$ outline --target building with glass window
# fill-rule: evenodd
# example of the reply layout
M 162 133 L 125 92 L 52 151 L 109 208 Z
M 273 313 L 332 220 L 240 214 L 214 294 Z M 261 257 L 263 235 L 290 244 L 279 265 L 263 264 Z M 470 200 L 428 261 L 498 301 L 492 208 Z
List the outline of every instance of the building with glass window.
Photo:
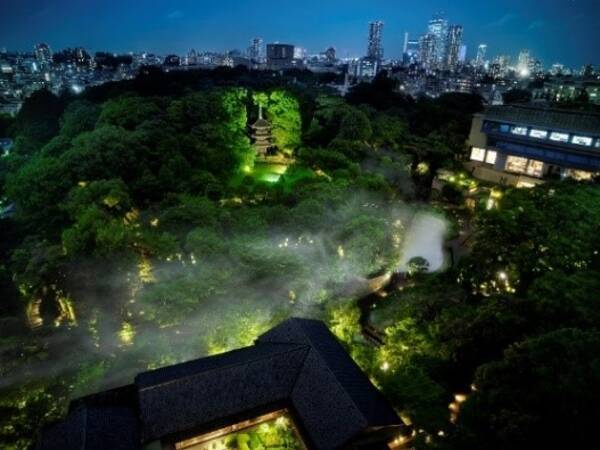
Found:
M 367 58 L 380 63 L 383 58 L 384 52 L 382 43 L 383 35 L 383 31 L 384 23 L 381 21 L 374 21 L 369 23 L 368 47 L 367 48 Z
M 132 384 L 96 394 L 73 401 L 65 419 L 45 429 L 38 443 L 38 450 L 101 450 L 107 449 L 134 450 L 245 450 L 272 449 L 288 450 L 327 449 L 383 450 L 407 432 L 396 412 L 349 356 L 341 345 L 322 322 L 305 319 L 289 319 L 260 336 L 253 346 L 139 374 Z
M 468 143 L 470 154 L 470 161 L 466 164 L 475 177 L 483 180 L 519 186 L 531 186 L 541 183 L 546 179 L 571 177 L 577 179 L 590 179 L 600 173 L 600 115 L 594 113 L 516 105 L 490 106 L 485 112 L 474 116 Z
M 435 57 L 435 65 L 439 68 L 443 68 L 446 61 L 448 34 L 448 22 L 443 14 L 436 14 L 428 23 L 428 33 L 434 37 Z
M 267 65 L 270 70 L 278 70 L 294 68 L 302 68 L 302 61 L 295 59 L 295 46 L 288 44 L 273 43 L 271 44 L 267 44 Z

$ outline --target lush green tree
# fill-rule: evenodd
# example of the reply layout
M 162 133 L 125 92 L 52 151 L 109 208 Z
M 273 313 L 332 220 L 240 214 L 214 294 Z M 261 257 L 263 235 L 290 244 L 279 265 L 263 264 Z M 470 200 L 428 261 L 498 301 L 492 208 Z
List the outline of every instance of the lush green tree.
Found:
M 308 129 L 305 134 L 304 139 L 306 143 L 315 146 L 325 146 L 329 144 L 333 138 L 337 136 L 342 119 L 350 107 L 339 97 L 321 95 L 316 98 L 315 103 L 315 110 Z
M 527 298 L 535 312 L 535 320 L 531 321 L 531 327 L 535 326 L 542 332 L 564 327 L 593 328 L 600 328 L 600 309 L 598 305 L 600 297 L 592 293 L 600 291 L 600 273 L 596 270 L 585 270 L 576 272 L 572 274 L 567 274 L 559 270 L 555 270 L 546 273 L 535 280 L 527 291 Z
M 422 257 L 418 256 L 410 259 L 407 264 L 408 268 L 408 273 L 411 275 L 416 275 L 422 273 L 424 273 L 428 271 L 430 265 L 428 261 Z
M 463 276 L 474 289 L 485 291 L 510 291 L 525 292 L 536 278 L 551 271 L 559 270 L 568 274 L 591 267 L 598 262 L 597 246 L 600 217 L 600 188 L 594 185 L 565 182 L 544 185 L 531 189 L 509 189 L 499 202 L 499 208 L 484 212 L 480 216 L 472 258 L 466 265 Z
M 62 99 L 57 97 L 44 88 L 35 92 L 27 98 L 16 117 L 15 124 L 16 134 L 34 143 L 32 148 L 26 148 L 15 145 L 14 152 L 31 155 L 33 151 L 38 149 L 55 135 L 56 135 L 59 129 L 59 119 L 64 109 L 64 103 Z
M 362 82 L 352 87 L 346 98 L 349 103 L 356 105 L 365 104 L 370 105 L 380 110 L 385 110 L 393 108 L 404 109 L 409 109 L 412 105 L 412 100 L 410 97 L 400 93 L 396 89 L 397 81 L 389 77 L 387 71 L 381 71 L 371 83 Z
M 267 107 L 267 119 L 272 123 L 272 132 L 275 144 L 283 151 L 290 152 L 299 147 L 301 143 L 301 135 L 302 127 L 300 111 L 298 100 L 284 90 L 275 90 L 269 96 L 269 103 Z
M 436 339 L 445 358 L 449 359 L 454 374 L 453 379 L 471 380 L 476 368 L 482 364 L 498 359 L 506 347 L 535 330 L 535 321 L 531 303 L 523 299 L 501 296 L 495 296 L 483 300 L 480 304 L 474 305 L 465 302 L 458 305 L 453 305 L 444 309 L 435 320 Z
M 429 198 L 433 179 L 437 173 L 438 169 L 447 165 L 452 158 L 452 152 L 443 136 L 436 132 L 429 134 L 426 138 L 415 137 L 405 144 L 403 148 L 405 152 L 411 155 L 412 159 L 411 171 L 413 180 L 416 186 L 416 194 L 418 198 L 423 199 Z
M 371 123 L 366 114 L 361 111 L 356 109 L 352 109 L 345 114 L 341 122 L 338 136 L 339 138 L 353 141 L 366 141 L 372 136 L 372 130 Z
M 387 148 L 396 150 L 408 140 L 408 127 L 405 121 L 398 117 L 381 113 L 377 113 L 371 120 L 373 135 L 372 136 L 375 146 Z
M 338 245 L 340 257 L 348 260 L 361 274 L 366 275 L 391 266 L 398 256 L 398 250 L 394 247 L 392 234 L 389 226 L 384 219 L 364 214 L 353 217 L 346 223 L 342 227 L 336 238 Z
M 507 349 L 502 360 L 486 364 L 478 369 L 474 382 L 477 389 L 463 406 L 459 419 L 456 448 L 517 449 L 546 448 L 550 449 L 573 448 L 592 448 L 597 440 L 594 427 L 600 418 L 600 413 L 597 406 L 600 399 L 600 332 L 574 329 L 562 329 L 518 343 Z
M 17 218 L 26 229 L 36 229 L 40 232 L 49 231 L 55 231 L 57 226 L 64 222 L 64 217 L 57 205 L 70 189 L 72 184 L 69 175 L 61 161 L 54 158 L 42 157 L 34 157 L 31 161 L 18 171 L 9 175 L 5 187 L 7 196 L 17 204 Z
M 116 99 L 109 100 L 103 105 L 98 120 L 100 124 L 113 125 L 132 130 L 146 120 L 154 119 L 158 117 L 162 114 L 162 110 L 157 103 L 151 99 L 134 96 L 123 96 Z
M 93 130 L 100 115 L 100 106 L 85 100 L 77 100 L 68 104 L 60 120 L 60 134 L 71 139 L 84 132 Z
M 0 137 L 11 137 L 14 131 L 13 128 L 15 121 L 15 119 L 9 115 L 4 113 L 0 113 Z

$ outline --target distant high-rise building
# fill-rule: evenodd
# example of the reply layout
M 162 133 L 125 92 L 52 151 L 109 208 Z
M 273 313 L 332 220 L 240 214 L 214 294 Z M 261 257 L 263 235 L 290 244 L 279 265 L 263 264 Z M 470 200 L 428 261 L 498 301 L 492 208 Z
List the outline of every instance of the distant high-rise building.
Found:
M 295 46 L 287 44 L 274 43 L 272 44 L 267 44 L 267 63 L 271 69 L 278 69 L 289 68 L 294 66 L 294 60 Z
M 559 63 L 555 63 L 551 66 L 550 73 L 555 76 L 558 75 L 562 75 L 564 70 L 564 65 Z
M 253 61 L 257 62 L 261 60 L 263 51 L 262 49 L 263 43 L 263 39 L 256 37 L 258 38 L 253 38 L 248 49 L 248 58 Z
M 582 77 L 590 77 L 594 75 L 594 66 L 590 64 L 587 64 L 583 66 L 580 72 Z
M 463 44 L 460 46 L 458 59 L 459 59 L 459 64 L 464 64 L 466 60 L 467 50 L 467 46 L 464 44 Z
M 180 66 L 181 62 L 181 60 L 179 56 L 172 54 L 166 56 L 163 62 L 163 65 L 173 67 Z
M 380 21 L 369 22 L 369 33 L 367 55 L 368 58 L 378 62 L 383 59 L 384 52 L 382 44 L 382 38 L 384 23 Z
M 324 53 L 325 59 L 328 61 L 326 62 L 332 63 L 336 61 L 336 49 L 333 47 L 329 47 Z
M 521 76 L 527 76 L 531 73 L 531 69 L 532 61 L 529 50 L 525 49 L 519 52 L 517 69 Z
M 508 70 L 510 61 L 510 57 L 506 55 L 498 55 L 494 60 L 491 70 L 491 75 L 495 78 L 500 78 L 505 76 Z
M 195 49 L 191 49 L 188 53 L 186 59 L 186 65 L 196 65 L 198 62 L 198 55 L 196 50 Z
M 419 44 L 419 61 L 424 67 L 428 69 L 432 69 L 436 68 L 437 64 L 436 37 L 430 33 L 426 33 L 420 37 Z
M 304 60 L 306 58 L 307 52 L 305 48 L 297 46 L 295 46 L 294 49 L 294 59 L 300 60 Z
M 460 25 L 450 25 L 448 32 L 447 40 L 446 61 L 446 67 L 451 70 L 456 70 L 460 62 L 459 55 L 462 44 L 463 31 L 463 27 Z
M 542 77 L 544 72 L 544 70 L 542 62 L 538 59 L 532 59 L 530 63 L 530 73 L 536 76 L 537 77 Z
M 37 61 L 41 66 L 49 65 L 52 61 L 52 52 L 48 44 L 41 43 L 34 46 L 34 54 Z
M 428 23 L 428 33 L 434 37 L 435 57 L 435 67 L 443 67 L 446 61 L 446 57 L 448 33 L 448 22 L 442 14 L 436 14 Z
M 409 37 L 409 33 L 407 32 L 405 32 L 404 37 L 403 50 L 403 54 L 406 54 L 407 52 Z
M 415 40 L 405 39 L 403 57 L 403 62 L 405 65 L 416 64 L 419 60 L 419 41 Z M 404 38 L 408 38 L 408 33 L 406 33 Z
M 485 63 L 485 58 L 487 50 L 487 44 L 479 44 L 477 51 L 475 62 L 475 66 L 479 68 L 483 67 Z

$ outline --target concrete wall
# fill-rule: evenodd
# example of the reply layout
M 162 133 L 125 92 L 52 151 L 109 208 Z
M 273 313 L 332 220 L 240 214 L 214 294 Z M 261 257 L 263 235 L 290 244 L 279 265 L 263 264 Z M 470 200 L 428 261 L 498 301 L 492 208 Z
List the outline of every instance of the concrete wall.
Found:
M 487 148 L 487 138 L 486 134 L 481 131 L 483 123 L 484 118 L 483 114 L 478 113 L 473 115 L 472 124 L 469 136 L 468 141 L 469 148 L 476 147 Z

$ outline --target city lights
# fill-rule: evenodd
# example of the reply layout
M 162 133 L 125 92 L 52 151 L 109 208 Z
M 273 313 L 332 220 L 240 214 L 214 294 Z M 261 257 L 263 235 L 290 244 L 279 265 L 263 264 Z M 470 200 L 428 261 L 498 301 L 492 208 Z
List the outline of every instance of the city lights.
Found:
M 110 2 L 94 10 L 66 0 L 52 9 L 24 0 L 2 4 L 0 39 L 0 448 L 52 450 L 73 443 L 101 448 L 203 450 L 411 449 L 596 448 L 594 419 L 600 399 L 594 376 L 600 345 L 597 293 L 600 289 L 598 225 L 600 221 L 600 87 L 598 7 L 591 0 L 529 5 L 460 0 L 443 12 L 428 5 L 386 7 L 339 0 L 324 2 Z

